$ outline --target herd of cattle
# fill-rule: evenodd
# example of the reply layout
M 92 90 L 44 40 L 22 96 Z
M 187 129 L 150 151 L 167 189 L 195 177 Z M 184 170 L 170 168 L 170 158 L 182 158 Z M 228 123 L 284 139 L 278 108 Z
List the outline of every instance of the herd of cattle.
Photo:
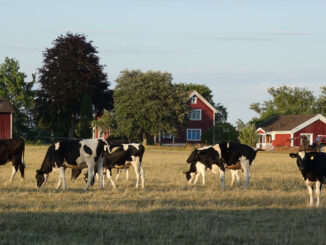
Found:
M 88 190 L 89 186 L 94 184 L 94 180 L 95 173 L 98 173 L 99 181 L 99 186 L 102 190 L 104 183 L 104 174 L 109 179 L 114 189 L 117 189 L 112 177 L 112 169 L 118 169 L 117 179 L 122 169 L 126 169 L 126 176 L 128 179 L 128 168 L 133 165 L 136 175 L 136 188 L 138 188 L 141 179 L 141 187 L 144 188 L 145 182 L 145 173 L 142 167 L 142 161 L 145 150 L 144 146 L 140 144 L 109 144 L 105 139 L 85 139 L 83 140 L 70 140 L 58 142 L 49 146 L 41 166 L 36 172 L 36 176 L 37 187 L 43 187 L 48 181 L 49 174 L 54 170 L 59 172 L 59 180 L 56 188 L 66 188 L 65 173 L 66 168 L 72 168 L 72 179 L 76 179 L 80 175 L 83 168 L 87 168 L 87 172 L 84 176 L 86 183 L 84 190 Z M 250 177 L 250 167 L 259 150 L 243 144 L 227 142 L 196 149 L 191 153 L 187 160 L 190 165 L 190 169 L 185 173 L 188 184 L 196 184 L 200 175 L 202 176 L 202 184 L 205 185 L 205 171 L 208 170 L 215 174 L 219 173 L 221 181 L 221 187 L 225 190 L 225 169 L 230 169 L 232 178 L 231 185 L 233 185 L 235 177 L 240 186 L 240 178 L 238 172 L 240 169 L 243 171 L 245 180 L 243 188 L 247 187 Z M 310 206 L 313 206 L 313 188 L 315 185 L 316 203 L 317 208 L 320 204 L 320 197 L 322 184 L 326 179 L 326 153 L 318 152 L 310 152 L 300 151 L 297 153 L 289 153 L 290 157 L 296 158 L 297 165 L 302 175 L 308 189 L 310 200 Z M 10 183 L 19 169 L 23 180 L 25 165 L 24 158 L 25 144 L 23 139 L 2 139 L 0 142 L 0 166 L 11 161 L 13 166 L 13 170 L 9 181 Z

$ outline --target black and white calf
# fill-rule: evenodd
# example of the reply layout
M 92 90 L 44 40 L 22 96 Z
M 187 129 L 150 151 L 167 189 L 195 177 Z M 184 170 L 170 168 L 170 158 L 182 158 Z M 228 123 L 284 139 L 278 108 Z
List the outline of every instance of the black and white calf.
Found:
M 52 145 L 48 148 L 47 152 L 40 169 L 36 171 L 37 186 L 40 187 L 46 184 L 48 180 L 48 176 L 53 168 L 59 168 L 59 182 L 56 188 L 60 188 L 62 181 L 62 188 L 66 189 L 65 174 L 65 168 L 79 169 L 88 168 L 88 175 L 92 177 L 94 176 L 94 170 L 95 168 L 99 169 L 99 175 L 100 181 L 99 185 L 102 190 L 103 186 L 103 173 L 102 168 L 103 164 L 104 148 L 107 147 L 107 143 L 101 139 L 86 139 L 84 140 L 70 140 L 58 142 Z M 90 184 L 91 179 L 88 180 L 84 189 L 87 190 Z
M 255 158 L 257 152 L 261 149 L 254 149 L 248 145 L 237 143 L 232 143 L 228 142 L 193 150 L 186 162 L 191 164 L 190 169 L 186 172 L 186 176 L 189 184 L 195 178 L 194 184 L 196 183 L 199 175 L 202 175 L 203 181 L 203 186 L 205 183 L 205 170 L 207 169 L 211 171 L 216 174 L 219 173 L 220 175 L 222 189 L 226 188 L 225 187 L 225 168 L 231 169 L 232 178 L 231 185 L 232 187 L 235 177 L 240 185 L 240 178 L 238 173 L 238 169 L 242 169 L 244 173 L 245 181 L 243 189 L 247 188 L 249 182 L 250 176 L 250 168 L 251 164 Z
M 18 170 L 19 169 L 21 176 L 22 181 L 24 178 L 24 172 L 25 166 L 24 159 L 25 143 L 23 139 L 0 139 L 0 165 L 3 165 L 11 161 L 12 163 L 12 174 L 9 180 L 9 184 L 12 181 L 16 174 Z
M 136 177 L 136 187 L 137 189 L 141 178 L 141 185 L 144 189 L 145 180 L 144 171 L 141 165 L 145 149 L 144 145 L 132 143 L 134 144 L 121 144 L 109 145 L 104 153 L 103 166 L 105 172 L 107 177 L 110 181 L 114 189 L 116 189 L 116 186 L 112 179 L 112 169 L 116 169 L 119 171 L 116 179 L 118 178 L 121 170 L 126 169 L 126 174 L 128 177 L 128 170 L 130 166 L 133 166 L 135 171 Z M 80 173 L 81 172 L 77 173 L 78 170 L 73 170 L 73 178 L 77 178 Z M 88 173 L 87 172 L 84 177 L 88 182 Z M 94 178 L 91 182 L 94 183 Z
M 291 153 L 289 154 L 291 158 L 297 158 L 297 165 L 302 175 L 308 189 L 310 200 L 310 206 L 313 206 L 314 201 L 313 198 L 313 187 L 315 184 L 315 192 L 317 201 L 316 202 L 316 207 L 319 207 L 320 203 L 320 198 L 322 185 L 326 180 L 326 153 L 318 152 L 308 152 L 300 151 L 297 153 Z

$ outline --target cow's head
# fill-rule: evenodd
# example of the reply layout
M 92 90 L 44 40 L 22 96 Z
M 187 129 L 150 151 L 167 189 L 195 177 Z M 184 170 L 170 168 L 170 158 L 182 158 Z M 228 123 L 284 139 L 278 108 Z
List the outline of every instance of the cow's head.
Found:
M 186 176 L 187 182 L 188 184 L 192 184 L 191 183 L 193 179 L 196 174 L 197 170 L 196 167 L 196 163 L 192 163 L 190 166 L 190 169 L 188 170 L 189 171 L 183 172 Z
M 304 159 L 306 158 L 306 154 L 305 151 L 300 151 L 297 153 L 291 153 L 288 155 L 292 158 L 296 158 L 297 160 L 297 166 L 298 166 L 300 170 L 302 170 L 304 166 Z
M 44 182 L 45 178 L 44 177 L 44 173 L 39 169 L 40 170 L 36 170 L 36 175 L 35 177 L 37 181 L 37 187 L 38 187 L 40 188 Z
M 199 152 L 200 151 L 195 148 L 194 150 L 190 155 L 187 160 L 187 163 L 194 164 L 200 160 Z

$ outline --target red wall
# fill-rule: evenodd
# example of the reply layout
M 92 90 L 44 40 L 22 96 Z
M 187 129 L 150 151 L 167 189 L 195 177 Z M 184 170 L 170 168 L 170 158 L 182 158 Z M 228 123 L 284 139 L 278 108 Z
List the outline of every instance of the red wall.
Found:
M 294 134 L 294 146 L 300 146 L 300 134 L 303 133 L 312 133 L 313 135 L 313 140 L 315 140 L 318 134 L 319 135 L 326 135 L 326 124 L 319 120 L 317 120 L 317 121 L 311 124 L 299 131 Z
M 202 135 L 204 131 L 212 127 L 213 127 L 213 123 L 214 119 L 213 112 L 203 101 L 202 102 L 198 96 L 197 98 L 197 102 L 196 104 L 192 104 L 190 99 L 188 105 L 189 105 L 191 109 L 201 109 L 202 111 L 202 120 L 198 121 L 193 121 L 189 120 L 188 123 L 187 128 L 196 129 L 202 129 L 201 131 Z M 187 131 L 186 129 L 182 130 L 183 129 L 179 129 L 178 132 L 179 136 L 175 139 L 175 143 L 186 143 L 187 141 L 186 133 Z M 172 139 L 162 139 L 162 143 L 172 143 Z M 194 143 L 199 143 L 194 141 L 189 141 L 189 142 Z
M 11 126 L 10 113 L 0 113 L 0 138 L 4 138 L 9 139 L 11 135 L 10 134 L 11 130 Z
M 286 146 L 291 146 L 291 134 L 276 134 L 275 136 L 275 140 L 273 142 L 273 146 L 277 147 Z

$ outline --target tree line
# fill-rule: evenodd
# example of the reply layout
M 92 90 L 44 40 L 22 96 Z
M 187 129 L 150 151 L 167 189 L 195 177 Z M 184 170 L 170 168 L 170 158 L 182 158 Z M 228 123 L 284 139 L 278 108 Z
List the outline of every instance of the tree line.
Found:
M 111 91 L 107 75 L 104 71 L 105 66 L 100 64 L 96 49 L 91 41 L 87 41 L 85 35 L 68 33 L 65 35 L 61 35 L 52 42 L 53 46 L 44 50 L 43 55 L 43 63 L 36 73 L 32 75 L 32 81 L 26 81 L 27 76 L 20 71 L 19 62 L 15 59 L 6 57 L 3 64 L 0 64 L 0 97 L 8 97 L 15 110 L 13 128 L 13 137 L 23 137 L 27 139 L 36 139 L 42 136 L 48 136 L 74 138 L 88 138 L 92 136 L 92 126 L 96 126 L 103 130 L 110 128 L 114 135 L 125 137 L 128 141 L 135 140 L 141 135 L 145 141 L 147 135 L 159 136 L 163 132 L 173 135 L 177 135 L 177 129 L 186 125 L 188 119 L 189 109 L 187 105 L 188 97 L 188 91 L 196 89 L 200 93 L 213 105 L 212 92 L 207 86 L 199 84 L 174 83 L 172 73 L 157 71 L 123 70 L 115 81 L 117 86 Z M 222 112 L 216 118 L 221 121 L 227 121 L 227 112 L 225 107 L 219 103 L 215 105 Z
M 219 112 L 215 117 L 216 125 L 202 134 L 202 141 L 209 144 L 225 141 L 240 141 L 254 146 L 257 140 L 256 127 L 260 124 L 274 116 L 279 115 L 320 113 L 326 116 L 326 86 L 321 88 L 319 97 L 314 96 L 313 92 L 305 88 L 282 86 L 278 88 L 271 87 L 267 90 L 271 98 L 261 103 L 257 102 L 251 104 L 249 108 L 259 115 L 246 123 L 239 119 L 234 126 L 227 121 L 227 109 L 220 103 L 214 103 L 212 92 L 206 85 L 181 82 L 175 84 L 171 73 L 158 71 L 123 70 L 115 81 L 117 86 L 112 91 L 107 75 L 104 71 L 105 66 L 100 64 L 97 50 L 91 41 L 87 41 L 86 35 L 67 33 L 56 38 L 53 42 L 53 46 L 44 50 L 43 55 L 43 64 L 32 77 L 31 81 L 26 81 L 27 76 L 20 70 L 19 62 L 15 59 L 6 57 L 4 61 L 0 66 L 0 97 L 8 98 L 14 108 L 13 136 L 33 140 L 43 136 L 67 137 L 72 138 L 88 138 L 92 136 L 92 127 L 95 126 L 104 131 L 110 128 L 111 132 L 115 137 L 123 137 L 129 141 L 139 140 L 140 135 L 145 142 L 147 135 L 154 135 L 154 140 L 164 132 L 176 136 L 178 128 L 186 126 L 189 112 L 187 104 L 189 91 L 196 90 L 210 103 L 217 108 Z

